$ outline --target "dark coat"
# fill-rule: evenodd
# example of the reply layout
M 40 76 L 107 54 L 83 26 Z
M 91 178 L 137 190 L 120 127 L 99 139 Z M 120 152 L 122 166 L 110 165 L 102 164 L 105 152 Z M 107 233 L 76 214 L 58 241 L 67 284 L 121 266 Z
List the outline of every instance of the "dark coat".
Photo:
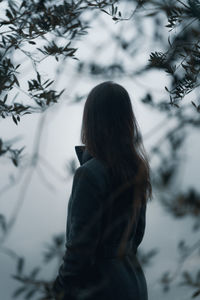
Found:
M 134 224 L 128 241 L 123 256 L 119 256 L 119 246 L 120 238 L 127 224 L 129 211 L 122 215 L 122 210 L 118 210 L 118 222 L 116 213 L 111 216 L 117 220 L 111 219 L 110 208 L 106 206 L 106 202 L 107 196 L 110 192 L 109 178 L 107 168 L 97 159 L 91 156 L 84 146 L 75 146 L 75 150 L 80 163 L 80 165 L 76 170 L 73 180 L 72 189 L 68 204 L 66 235 L 66 249 L 62 264 L 59 269 L 58 274 L 54 282 L 52 291 L 55 299 L 70 300 L 70 299 L 79 300 L 148 300 L 146 280 L 142 269 L 136 255 L 137 249 L 143 238 L 145 229 L 146 215 L 146 205 L 142 205 L 137 218 L 137 223 Z M 114 225 L 109 227 L 110 224 Z

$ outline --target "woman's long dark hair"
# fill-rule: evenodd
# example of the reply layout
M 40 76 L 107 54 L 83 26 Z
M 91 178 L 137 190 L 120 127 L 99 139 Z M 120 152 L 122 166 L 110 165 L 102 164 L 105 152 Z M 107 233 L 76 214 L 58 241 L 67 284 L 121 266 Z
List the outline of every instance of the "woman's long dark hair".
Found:
M 142 139 L 135 116 L 133 112 L 131 101 L 128 92 L 120 85 L 111 81 L 106 81 L 94 87 L 90 92 L 85 103 L 82 122 L 81 135 L 81 141 L 86 147 L 90 154 L 103 162 L 109 169 L 113 184 L 115 197 L 124 192 L 131 187 L 133 188 L 133 206 L 139 208 L 142 204 L 146 204 L 149 198 L 152 198 L 152 190 L 150 178 L 150 169 L 146 153 L 143 144 Z

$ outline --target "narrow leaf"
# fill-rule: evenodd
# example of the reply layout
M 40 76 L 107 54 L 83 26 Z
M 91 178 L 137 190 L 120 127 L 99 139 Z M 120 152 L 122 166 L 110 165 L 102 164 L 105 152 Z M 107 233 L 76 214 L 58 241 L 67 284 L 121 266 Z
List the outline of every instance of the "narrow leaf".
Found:
M 22 273 L 24 265 L 24 258 L 22 257 L 20 257 L 17 264 L 17 273 L 20 274 Z
M 196 109 L 197 107 L 197 106 L 192 100 L 191 102 Z
M 13 114 L 12 117 L 12 118 L 15 124 L 18 125 L 17 120 Z

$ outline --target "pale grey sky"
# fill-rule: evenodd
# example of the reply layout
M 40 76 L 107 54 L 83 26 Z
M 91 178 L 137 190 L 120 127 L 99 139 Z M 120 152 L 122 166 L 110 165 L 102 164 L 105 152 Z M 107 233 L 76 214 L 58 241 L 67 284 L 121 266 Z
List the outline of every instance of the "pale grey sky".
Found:
M 53 234 L 65 231 L 68 198 L 71 191 L 71 185 L 72 179 L 66 174 L 66 164 L 70 158 L 75 158 L 78 166 L 78 161 L 75 155 L 74 146 L 80 144 L 80 131 L 84 101 L 78 104 L 68 105 L 69 97 L 76 93 L 87 94 L 92 87 L 103 80 L 80 75 L 76 82 L 70 79 L 77 61 L 71 61 L 60 79 L 56 84 L 59 88 L 66 87 L 66 91 L 60 103 L 48 110 L 39 153 L 46 158 L 64 179 L 60 180 L 42 164 L 40 165 L 47 180 L 54 186 L 54 191 L 47 187 L 37 172 L 35 171 L 27 191 L 24 203 L 17 220 L 15 227 L 6 243 L 7 246 L 15 250 L 18 254 L 26 257 L 26 271 L 41 263 L 43 250 Z M 187 300 L 191 292 L 180 287 L 174 286 L 170 294 L 163 295 L 159 285 L 156 281 L 165 270 L 175 268 L 177 261 L 177 242 L 183 237 L 191 242 L 196 240 L 197 234 L 191 232 L 192 219 L 188 218 L 179 221 L 175 220 L 160 206 L 159 199 L 155 198 L 148 206 L 147 213 L 147 223 L 144 239 L 140 247 L 145 251 L 155 248 L 161 250 L 152 261 L 153 265 L 144 269 L 149 287 L 149 300 L 161 299 L 170 300 L 168 299 Z M 134 111 L 143 134 L 148 132 L 165 117 L 153 111 L 140 103 L 140 98 L 144 93 L 144 86 L 148 86 L 150 91 L 156 89 L 155 93 L 158 98 L 165 93 L 164 86 L 168 84 L 168 79 L 162 72 L 155 72 L 136 79 L 124 78 L 116 81 L 124 86 L 130 94 Z M 16 126 L 11 119 L 1 120 L 0 135 L 4 140 L 17 136 L 23 137 L 20 141 L 16 143 L 16 147 L 26 145 L 24 153 L 29 156 L 32 150 L 36 128 L 39 121 L 40 114 L 22 116 L 20 123 Z M 184 175 L 182 179 L 183 188 L 192 185 L 198 189 L 199 185 L 198 180 L 199 172 L 197 164 L 199 152 L 199 143 L 194 147 L 190 147 L 196 140 L 197 132 L 193 132 L 182 150 L 187 158 L 184 164 Z M 0 253 L 0 295 L 2 300 L 11 300 L 11 294 L 18 283 L 11 278 L 15 266 L 5 254 Z M 78 58 L 87 59 L 95 55 L 89 45 L 103 42 L 107 37 L 104 29 L 96 22 L 87 37 L 83 37 L 83 41 L 79 43 Z M 24 177 L 21 182 L 2 195 L 1 200 L 1 212 L 9 217 L 18 197 Z M 1 158 L 0 189 L 8 182 L 10 174 L 17 176 L 18 171 L 8 160 Z M 148 59 L 149 51 L 153 51 L 151 41 L 146 39 L 146 51 L 141 52 L 137 61 L 126 61 L 130 69 Z M 40 67 L 41 72 L 55 79 L 55 62 L 51 59 L 47 59 Z M 115 45 L 111 44 L 106 52 L 99 57 L 104 63 L 109 63 L 115 53 Z M 166 124 L 165 128 L 150 139 L 144 141 L 147 151 L 156 140 L 171 124 Z M 32 77 L 35 73 L 31 72 L 30 63 L 25 66 L 26 71 L 22 72 L 24 86 L 26 86 L 26 80 Z M 119 26 L 127 26 L 124 24 L 115 24 L 106 16 L 102 16 L 113 32 L 117 30 Z M 43 272 L 48 276 L 50 274 L 55 275 L 56 266 L 52 264 Z M 194 269 L 197 259 L 195 255 L 187 263 L 187 267 Z M 151 40 L 151 27 L 146 25 L 148 35 Z M 127 35 L 132 34 L 127 31 Z

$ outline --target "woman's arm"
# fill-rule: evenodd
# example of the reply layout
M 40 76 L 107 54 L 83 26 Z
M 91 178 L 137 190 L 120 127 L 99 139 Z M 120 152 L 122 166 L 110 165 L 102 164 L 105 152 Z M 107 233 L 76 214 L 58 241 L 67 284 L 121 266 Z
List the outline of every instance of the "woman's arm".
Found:
M 71 206 L 70 213 L 68 210 L 69 226 L 69 231 L 67 234 L 68 238 L 65 245 L 66 249 L 62 264 L 59 269 L 57 278 L 54 283 L 53 290 L 54 295 L 61 293 L 71 296 L 73 289 L 77 287 L 79 280 L 85 276 L 92 262 L 99 239 L 100 235 L 100 230 L 102 211 L 102 195 L 100 191 L 100 187 L 95 179 L 96 178 L 88 167 L 84 166 L 80 166 L 75 173 L 73 181 L 71 198 Z

